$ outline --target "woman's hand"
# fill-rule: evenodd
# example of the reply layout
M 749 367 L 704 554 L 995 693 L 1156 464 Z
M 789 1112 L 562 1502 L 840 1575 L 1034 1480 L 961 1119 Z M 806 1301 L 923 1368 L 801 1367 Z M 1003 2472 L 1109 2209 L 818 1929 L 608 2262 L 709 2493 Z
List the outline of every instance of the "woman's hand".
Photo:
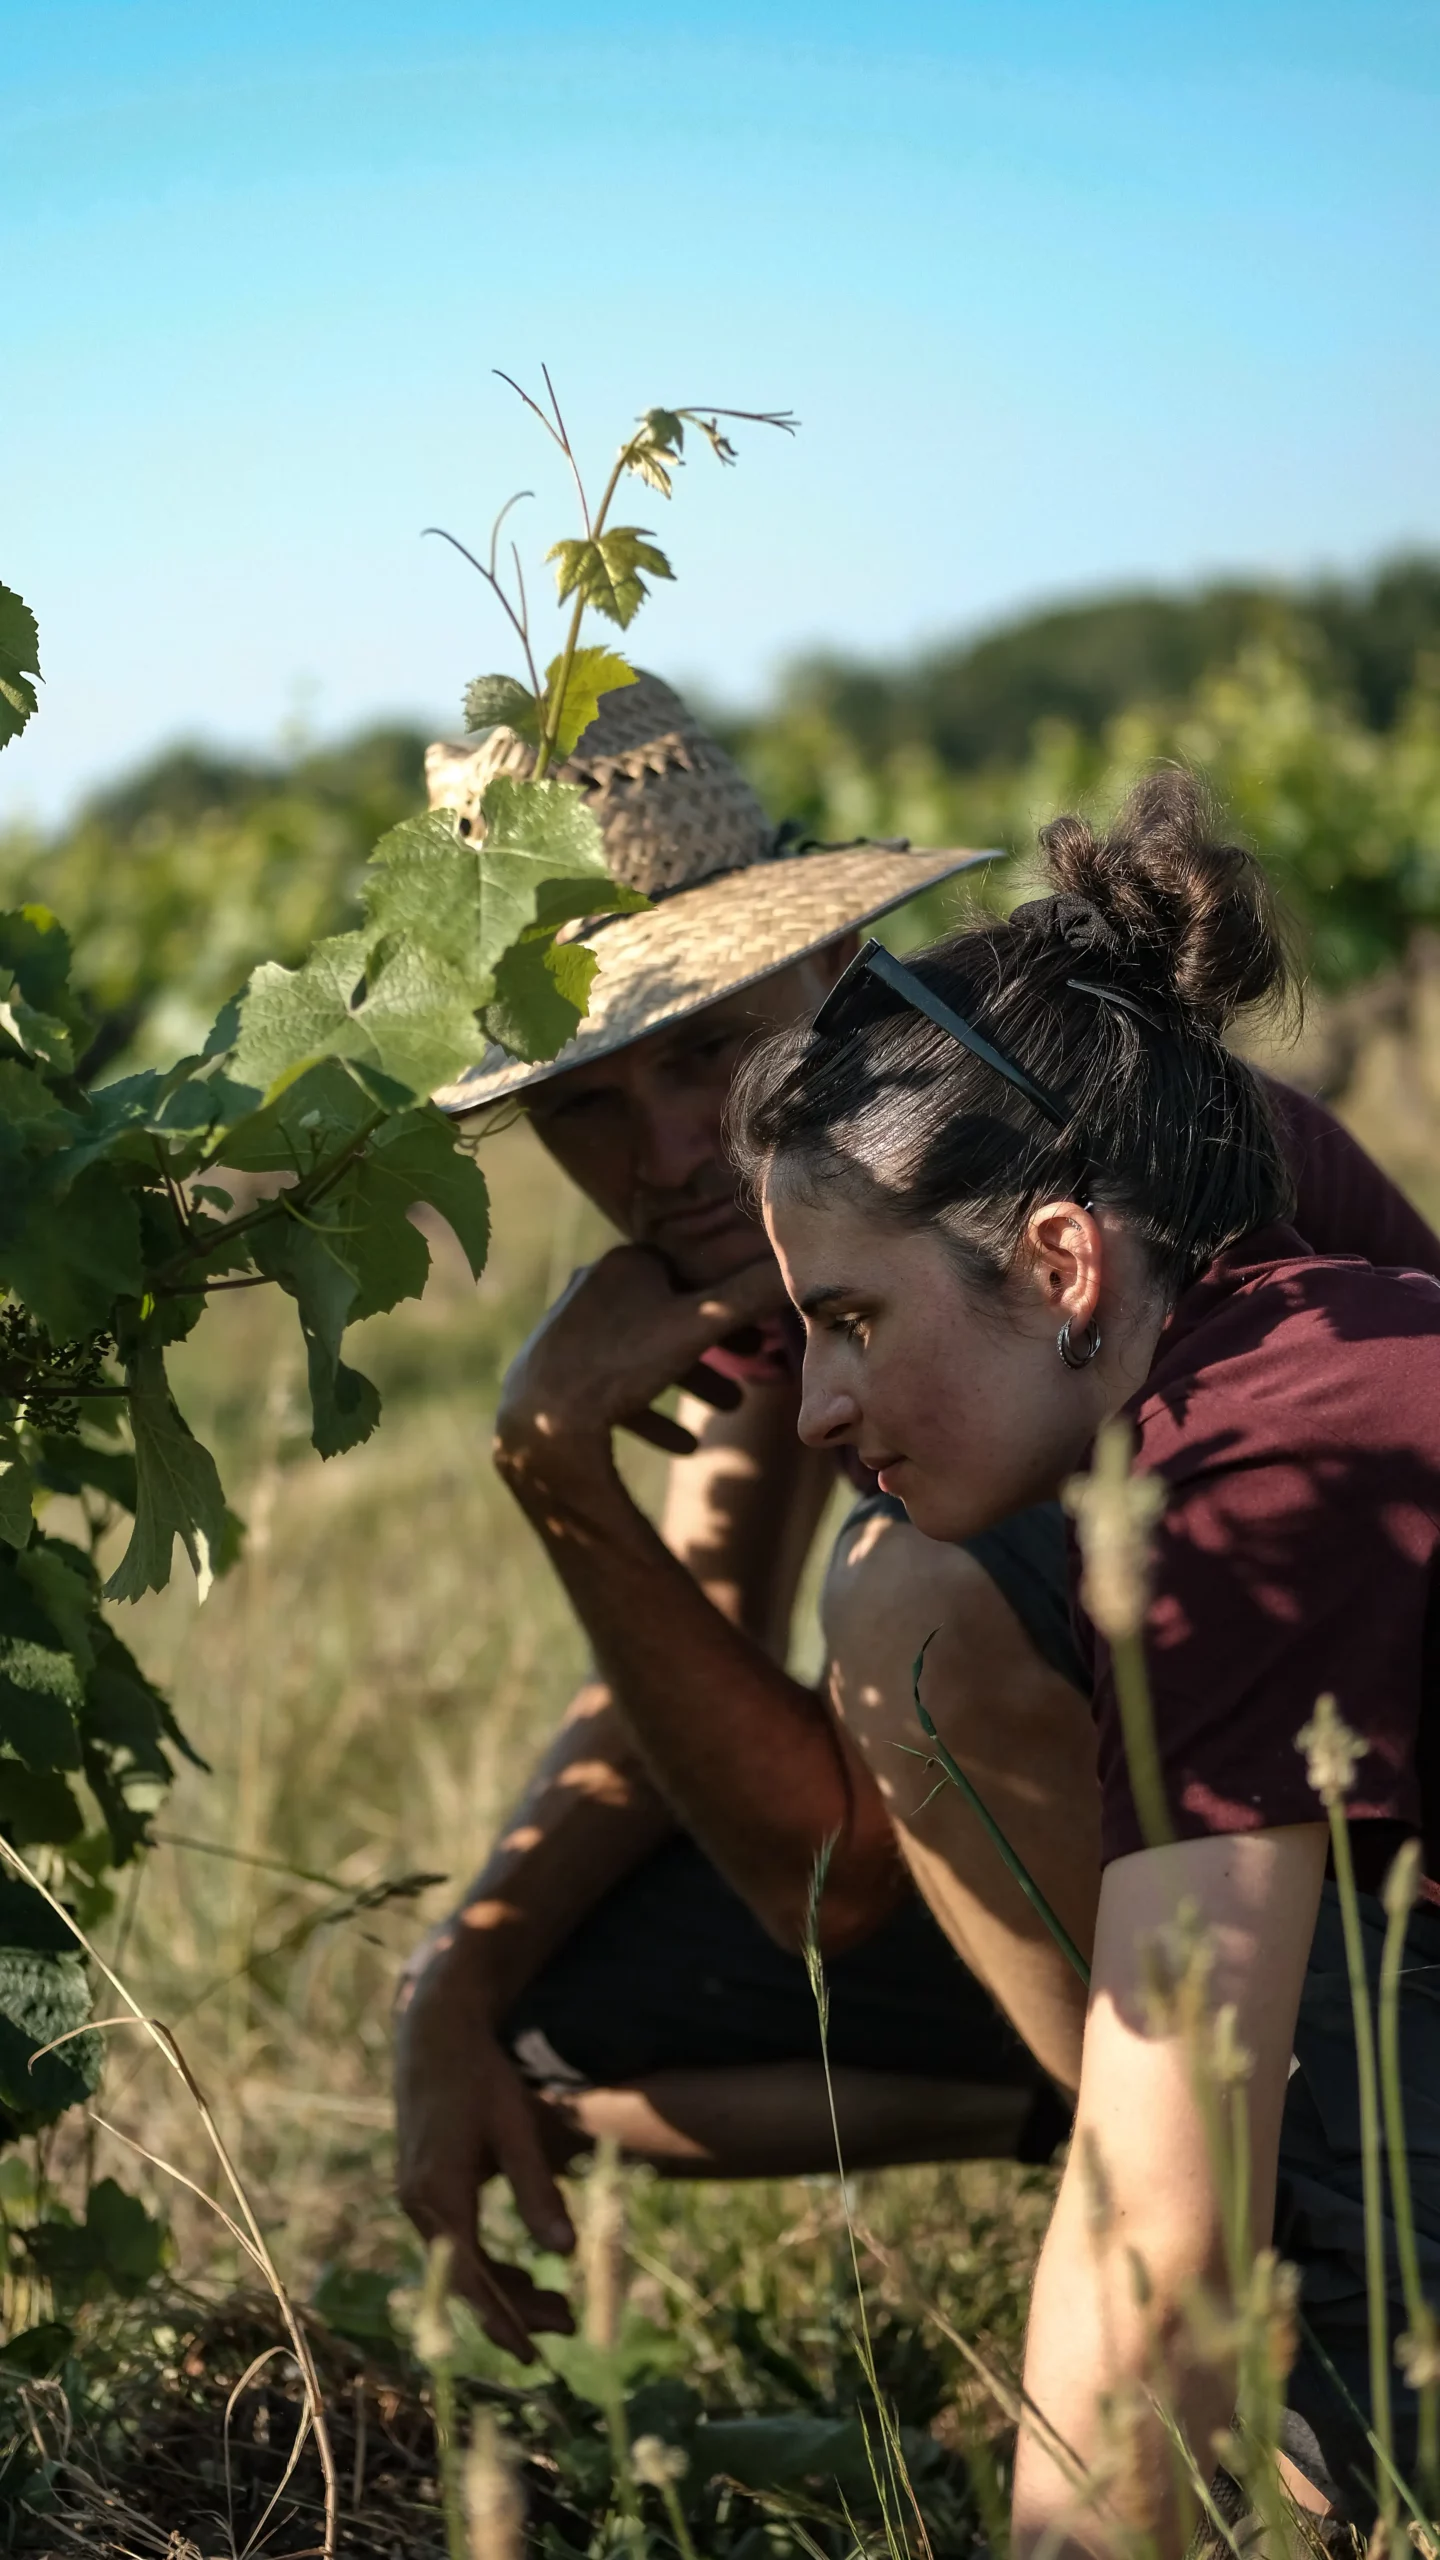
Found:
M 1234 2375 L 1196 2357 L 1186 2336 L 1185 2298 L 1197 2280 L 1226 2287 L 1225 2200 L 1217 2189 L 1186 2036 L 1160 2023 L 1147 1999 L 1147 1963 L 1184 1902 L 1197 1909 L 1210 1955 L 1206 2014 L 1233 2003 L 1236 2041 L 1252 2059 L 1247 2089 L 1251 2215 L 1245 2255 L 1271 2241 L 1279 2138 L 1294 2028 L 1325 1868 L 1326 1832 L 1322 1824 L 1208 1838 L 1120 1858 L 1105 1871 L 1074 2140 L 1033 2290 L 1025 2372 L 1026 2394 L 1054 2435 L 1031 2421 L 1022 2429 L 1015 2488 L 1015 2549 L 1024 2555 L 1044 2539 L 1056 2555 L 1113 2551 L 1116 2520 L 1157 2535 L 1160 2552 L 1179 2554 L 1183 2538 L 1173 2507 L 1173 2453 L 1165 2431 L 1138 2395 L 1158 2389 L 1185 2431 L 1205 2478 L 1213 2468 L 1212 2436 L 1232 2415 Z M 1103 2506 L 1087 2506 L 1061 2445 L 1088 2471 L 1110 2472 Z M 1137 2392 L 1135 2423 L 1117 2428 L 1100 2404 Z

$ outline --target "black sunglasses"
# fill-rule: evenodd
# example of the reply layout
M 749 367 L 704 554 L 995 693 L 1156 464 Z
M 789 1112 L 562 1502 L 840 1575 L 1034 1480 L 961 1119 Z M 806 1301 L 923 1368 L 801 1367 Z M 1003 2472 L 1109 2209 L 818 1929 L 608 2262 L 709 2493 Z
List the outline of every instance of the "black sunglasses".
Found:
M 872 937 L 843 972 L 813 1018 L 813 1030 L 826 1035 L 844 1034 L 884 1018 L 894 1009 L 881 990 L 934 1023 L 1021 1092 L 1056 1128 L 1067 1128 L 1071 1115 L 1063 1104 L 938 997 Z

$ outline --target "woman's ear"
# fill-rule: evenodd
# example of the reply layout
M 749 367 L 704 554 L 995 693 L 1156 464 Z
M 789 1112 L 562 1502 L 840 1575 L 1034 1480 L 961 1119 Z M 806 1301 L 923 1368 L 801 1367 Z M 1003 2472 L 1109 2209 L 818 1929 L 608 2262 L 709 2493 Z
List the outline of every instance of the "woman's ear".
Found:
M 1073 1201 L 1046 1202 L 1035 1210 L 1027 1223 L 1026 1236 L 1031 1255 L 1034 1286 L 1047 1311 L 1053 1312 L 1057 1328 L 1068 1317 L 1078 1333 L 1091 1323 L 1097 1313 L 1102 1280 L 1103 1246 L 1100 1231 L 1090 1211 Z

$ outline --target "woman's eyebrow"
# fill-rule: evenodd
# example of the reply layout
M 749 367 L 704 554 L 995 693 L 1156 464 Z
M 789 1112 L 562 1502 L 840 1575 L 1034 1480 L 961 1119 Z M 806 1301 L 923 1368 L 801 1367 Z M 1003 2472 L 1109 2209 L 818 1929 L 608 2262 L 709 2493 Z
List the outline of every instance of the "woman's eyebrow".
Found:
M 799 1311 L 806 1316 L 821 1312 L 824 1307 L 837 1301 L 852 1298 L 856 1293 L 841 1284 L 821 1284 L 807 1293 L 798 1303 Z

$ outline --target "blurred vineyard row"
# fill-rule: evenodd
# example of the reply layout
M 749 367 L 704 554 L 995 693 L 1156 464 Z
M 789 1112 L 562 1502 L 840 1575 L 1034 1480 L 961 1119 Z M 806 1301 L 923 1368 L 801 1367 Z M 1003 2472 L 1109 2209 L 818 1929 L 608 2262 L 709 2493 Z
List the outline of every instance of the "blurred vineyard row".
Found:
M 904 835 L 917 842 L 1002 845 L 1022 867 L 1040 822 L 1064 805 L 1104 814 L 1142 763 L 1176 757 L 1206 769 L 1237 824 L 1273 865 L 1305 932 L 1315 980 L 1331 990 L 1368 978 L 1402 956 L 1418 926 L 1440 927 L 1440 560 L 1396 562 L 1359 582 L 1297 588 L 1227 585 L 1178 596 L 1121 595 L 1017 620 L 976 641 L 884 668 L 822 657 L 794 667 L 762 717 L 718 723 L 775 816 L 796 818 L 821 838 Z M 422 801 L 423 736 L 385 726 L 328 749 L 249 763 L 184 746 L 94 798 L 56 835 L 0 834 L 0 904 L 39 898 L 60 913 L 76 939 L 79 982 L 101 1030 L 90 1068 L 169 1058 L 195 1044 L 258 957 L 298 960 L 314 936 L 351 923 L 359 873 L 376 835 Z

